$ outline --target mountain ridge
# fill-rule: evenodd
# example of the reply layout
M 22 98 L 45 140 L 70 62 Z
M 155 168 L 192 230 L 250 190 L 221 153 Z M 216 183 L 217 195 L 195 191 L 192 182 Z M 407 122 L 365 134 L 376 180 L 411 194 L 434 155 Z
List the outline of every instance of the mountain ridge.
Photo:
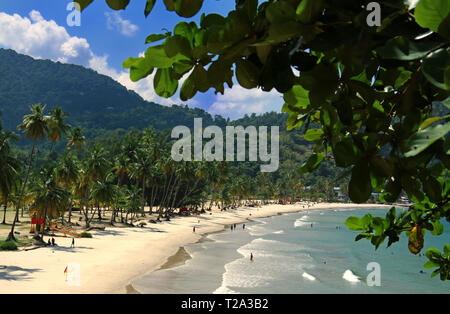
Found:
M 92 129 L 109 129 L 135 127 L 134 122 L 141 128 L 151 125 L 157 129 L 163 129 L 181 125 L 192 126 L 194 117 L 200 117 L 204 119 L 204 124 L 209 125 L 215 123 L 224 124 L 227 120 L 217 115 L 217 120 L 203 109 L 177 105 L 165 106 L 145 100 L 135 92 L 128 89 L 110 77 L 79 65 L 67 64 L 49 60 L 37 59 L 18 53 L 13 50 L 0 48 L 0 108 L 2 124 L 7 129 L 15 130 L 25 114 L 30 112 L 30 106 L 36 103 L 47 104 L 47 110 L 59 106 L 69 114 L 68 122 L 86 129 L 88 137 L 94 137 L 98 134 Z M 121 115 L 126 120 L 132 120 L 134 125 L 127 125 L 120 120 Z

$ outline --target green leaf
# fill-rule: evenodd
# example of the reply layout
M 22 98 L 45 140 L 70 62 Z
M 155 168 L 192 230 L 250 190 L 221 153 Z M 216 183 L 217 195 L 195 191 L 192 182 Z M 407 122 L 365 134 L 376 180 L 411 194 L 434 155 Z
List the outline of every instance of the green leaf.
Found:
M 304 135 L 304 139 L 308 141 L 316 141 L 321 139 L 324 133 L 325 132 L 321 129 L 308 129 Z
M 431 232 L 432 235 L 440 235 L 444 232 L 444 228 L 442 224 L 438 221 L 436 221 L 431 223 L 433 227 L 433 230 Z
M 450 130 L 450 122 L 446 122 L 448 123 L 435 125 L 419 131 L 408 138 L 405 143 L 403 151 L 405 156 L 408 157 L 416 156 L 423 151 L 437 140 L 445 136 Z
M 431 117 L 433 118 L 429 118 L 422 123 L 419 128 L 419 130 L 422 130 L 426 128 L 430 125 L 437 121 L 438 121 L 444 118 L 445 117 Z
M 180 99 L 184 101 L 186 101 L 194 97 L 197 91 L 195 81 L 192 74 L 185 80 L 185 81 L 182 86 L 180 92 Z
M 178 81 L 172 78 L 171 71 L 171 69 L 158 69 L 155 75 L 154 82 L 153 80 L 155 92 L 160 96 L 166 98 L 168 98 L 172 96 L 176 91 L 178 87 Z
M 351 138 L 346 138 L 335 145 L 333 149 L 333 153 L 336 165 L 339 167 L 348 167 L 353 164 L 357 161 L 358 151 Z
M 288 20 L 293 20 L 295 17 L 295 10 L 289 2 L 285 1 L 278 1 L 270 4 L 266 7 L 266 17 L 268 21 L 272 24 L 279 24 L 284 22 Z
M 317 169 L 325 157 L 324 155 L 319 153 L 319 154 L 313 153 L 309 158 L 298 170 L 299 173 L 302 174 L 310 172 L 312 172 Z
M 408 81 L 409 81 L 412 75 L 412 72 L 410 71 L 402 71 L 396 80 L 394 86 L 395 89 L 399 89 L 401 87 Z
M 442 199 L 442 187 L 438 180 L 435 178 L 431 176 L 429 176 L 423 183 L 423 189 L 426 194 L 433 203 L 439 203 Z
M 156 0 L 147 0 L 147 1 L 144 13 L 146 17 L 149 15 L 153 8 L 156 2 Z
M 164 4 L 165 4 L 167 10 L 170 11 L 175 11 L 175 0 L 164 0 Z
M 384 47 L 377 49 L 377 53 L 384 59 L 394 59 L 398 60 L 409 61 L 419 59 L 425 57 L 431 50 L 436 48 L 440 44 L 433 42 L 415 42 L 410 40 L 403 36 L 397 36 L 387 41 Z
M 362 162 L 356 165 L 352 170 L 352 176 L 349 185 L 349 196 L 352 201 L 356 203 L 362 203 L 366 202 L 369 198 L 372 192 L 372 188 L 369 171 L 368 165 Z
M 189 18 L 193 16 L 198 13 L 198 12 L 201 8 L 203 4 L 203 0 L 175 0 L 174 8 L 177 14 L 182 17 Z
M 379 175 L 385 177 L 391 177 L 394 173 L 395 169 L 393 165 L 387 161 L 384 157 L 377 156 L 373 156 L 370 161 L 370 163 L 374 172 Z
M 294 85 L 291 90 L 284 94 L 284 100 L 291 105 L 292 105 L 301 109 L 306 109 L 310 103 L 309 96 L 309 91 L 305 89 L 300 85 Z
M 450 90 L 449 86 L 444 83 L 446 83 L 445 74 L 449 71 L 450 67 L 450 51 L 447 49 L 441 49 L 432 53 L 423 60 L 422 72 L 429 82 L 431 82 L 435 86 L 444 90 Z
M 161 40 L 170 36 L 170 33 L 166 33 L 168 34 L 152 34 L 147 37 L 145 43 L 147 44 L 155 42 Z
M 437 267 L 439 267 L 439 265 L 431 261 L 427 261 L 424 265 L 425 270 L 426 269 L 429 269 Z
M 189 41 L 184 37 L 179 35 L 175 35 L 173 36 L 168 38 L 164 43 L 164 48 L 166 55 L 170 58 L 177 57 L 177 61 L 183 60 L 187 61 L 191 59 L 192 55 L 191 47 Z
M 189 23 L 184 22 L 180 22 L 175 26 L 174 31 L 174 35 L 179 35 L 187 39 L 193 48 L 193 44 L 195 36 L 198 30 L 198 29 L 197 25 L 193 22 Z
M 106 0 L 107 3 L 111 9 L 118 10 L 122 10 L 126 8 L 130 1 L 131 0 Z
M 302 0 L 298 6 L 296 10 L 296 13 L 298 17 L 298 20 L 303 23 L 308 24 L 315 21 L 322 12 L 323 10 L 324 5 L 324 1 L 322 0 Z
M 431 260 L 436 260 L 439 256 L 440 258 L 441 253 L 438 249 L 434 248 L 430 248 L 426 251 L 425 255 Z
M 355 216 L 350 216 L 352 217 L 347 218 L 345 222 L 345 225 L 351 230 L 359 231 L 363 231 L 367 229 L 364 228 L 364 225 L 361 220 L 361 219 Z
M 206 70 L 201 65 L 197 65 L 194 69 L 192 75 L 192 76 L 195 81 L 196 88 L 201 92 L 206 92 L 210 87 L 209 81 L 208 78 L 208 74 Z
M 444 247 L 444 257 L 448 259 L 449 257 L 450 259 L 450 246 L 449 244 L 445 244 Z
M 226 20 L 224 17 L 218 14 L 212 13 L 213 14 L 204 15 L 203 13 L 200 22 L 200 26 L 205 29 L 214 26 L 221 25 L 225 24 Z
M 258 83 L 260 70 L 250 61 L 248 60 L 241 60 L 243 59 L 236 61 L 236 77 L 238 81 L 241 86 L 247 89 L 252 89 L 256 87 L 257 87 Z
M 149 75 L 153 72 L 154 68 L 155 67 L 151 66 L 146 58 L 131 58 L 132 57 L 129 58 L 123 62 L 123 68 L 130 68 L 130 79 L 134 82 L 135 82 Z
M 302 126 L 303 122 L 303 121 L 300 117 L 299 119 L 299 114 L 295 113 L 291 113 L 293 114 L 290 114 L 287 120 L 287 130 L 289 131 L 296 127 L 298 129 Z
M 424 28 L 428 28 L 438 33 L 440 24 L 446 19 L 450 12 L 450 2 L 447 0 L 420 0 L 415 9 L 414 15 L 417 23 Z
M 168 57 L 165 52 L 164 46 L 160 45 L 158 46 L 149 47 L 145 53 L 145 59 L 147 60 L 148 64 L 156 68 L 170 68 L 178 60 L 175 58 Z

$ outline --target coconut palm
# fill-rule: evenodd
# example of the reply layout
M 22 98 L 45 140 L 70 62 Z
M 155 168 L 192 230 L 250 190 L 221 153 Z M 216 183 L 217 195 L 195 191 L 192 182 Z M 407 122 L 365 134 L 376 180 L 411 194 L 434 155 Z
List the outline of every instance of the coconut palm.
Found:
M 16 208 L 16 212 L 14 221 L 12 225 L 11 230 L 6 241 L 15 240 L 14 234 L 15 224 L 18 219 L 19 211 L 24 193 L 28 180 L 37 141 L 45 139 L 46 134 L 48 134 L 49 130 L 49 123 L 50 117 L 44 114 L 45 106 L 43 108 L 40 104 L 36 104 L 31 107 L 32 113 L 24 116 L 22 123 L 18 127 L 18 129 L 25 133 L 25 137 L 28 139 L 32 139 L 33 141 L 32 149 L 29 158 L 28 165 L 24 181 L 23 181 Z
M 61 107 L 56 107 L 55 109 L 50 111 L 49 127 L 49 131 L 48 136 L 52 143 L 51 147 L 50 154 L 53 152 L 54 146 L 56 141 L 60 141 L 62 137 L 68 135 L 71 128 L 65 121 L 68 115 L 62 111 Z
M 100 204 L 106 207 L 110 207 L 113 203 L 118 190 L 116 185 L 112 183 L 113 175 L 109 174 L 103 179 L 95 182 L 92 189 L 92 199 L 96 201 L 98 205 L 98 209 L 100 213 Z M 99 220 L 102 216 L 99 214 Z
M 29 197 L 32 201 L 30 205 L 30 213 L 34 214 L 38 217 L 43 217 L 44 219 L 42 230 L 41 240 L 43 240 L 43 235 L 45 228 L 47 218 L 51 218 L 55 219 L 63 214 L 69 203 L 69 199 L 70 193 L 57 184 L 55 167 L 51 164 L 43 167 L 32 183 Z
M 136 213 L 140 211 L 140 202 L 141 190 L 138 188 L 134 186 L 130 186 L 130 189 L 127 190 L 126 205 L 127 212 L 125 220 L 126 225 L 128 222 L 128 216 L 131 212 L 132 215 L 131 220 L 131 222 L 133 221 L 133 217 Z
M 80 150 L 85 143 L 85 138 L 82 134 L 82 129 L 79 127 L 75 127 L 77 128 L 71 129 L 69 130 L 68 137 L 69 140 L 67 144 L 67 148 L 71 148 L 74 147 L 78 150 Z
M 56 169 L 56 179 L 58 183 L 64 185 L 66 191 L 70 192 L 70 187 L 76 183 L 79 177 L 80 173 L 80 166 L 78 160 L 71 153 L 66 153 L 63 158 L 59 160 L 58 165 Z M 69 203 L 69 214 L 68 223 L 71 223 L 72 210 L 72 206 L 73 202 L 71 197 Z
M 119 192 L 121 184 L 126 175 L 130 172 L 130 165 L 129 158 L 124 154 L 120 154 L 116 159 L 114 165 L 112 169 L 113 173 L 117 176 L 117 189 Z M 114 209 L 113 210 L 111 218 L 111 225 L 114 224 L 118 207 L 119 199 L 120 199 L 118 195 L 116 195 L 115 200 L 116 200 Z
M 10 139 L 16 139 L 16 136 L 12 132 L 8 131 L 3 131 L 0 125 L 0 174 L 1 172 L 0 181 L 0 194 L 2 202 L 0 204 L 4 204 L 4 215 L 2 224 L 6 224 L 6 212 L 9 199 L 11 193 L 17 190 L 20 183 L 20 173 L 22 165 L 20 161 L 11 155 L 10 148 Z
M 141 185 L 142 194 L 141 197 L 141 213 L 143 217 L 145 214 L 144 209 L 145 211 L 145 198 L 146 184 L 146 180 L 149 176 L 149 171 L 151 164 L 151 160 L 152 160 L 149 149 L 141 147 L 141 148 L 137 149 L 135 155 L 135 162 L 131 166 L 131 172 L 130 177 L 136 180 L 136 186 Z

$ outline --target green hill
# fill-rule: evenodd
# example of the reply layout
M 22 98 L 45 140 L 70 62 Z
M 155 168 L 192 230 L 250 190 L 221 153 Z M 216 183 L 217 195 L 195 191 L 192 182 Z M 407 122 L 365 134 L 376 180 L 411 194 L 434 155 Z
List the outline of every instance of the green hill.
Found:
M 193 117 L 203 117 L 205 125 L 213 123 L 213 118 L 203 110 L 177 106 L 169 107 L 146 101 L 136 93 L 127 89 L 111 78 L 81 66 L 60 63 L 47 60 L 37 60 L 25 55 L 19 54 L 12 50 L 0 49 L 0 108 L 3 126 L 7 129 L 15 130 L 25 114 L 29 113 L 29 107 L 36 103 L 47 104 L 47 110 L 59 105 L 64 111 L 69 113 L 68 122 L 73 125 L 82 126 L 88 138 L 96 137 L 103 130 L 111 130 L 119 128 L 127 129 L 132 126 L 141 129 L 150 125 L 157 129 L 165 129 L 181 124 L 190 126 L 193 122 Z

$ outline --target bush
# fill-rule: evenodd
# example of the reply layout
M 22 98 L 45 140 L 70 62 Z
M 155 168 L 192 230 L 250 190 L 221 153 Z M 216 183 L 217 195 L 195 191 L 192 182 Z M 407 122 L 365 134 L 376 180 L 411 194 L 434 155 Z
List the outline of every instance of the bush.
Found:
M 81 235 L 82 238 L 92 238 L 92 234 L 88 232 L 82 232 Z
M 15 242 L 11 241 L 6 241 L 8 242 L 1 242 L 0 245 L 0 251 L 12 251 L 17 250 L 17 246 Z

